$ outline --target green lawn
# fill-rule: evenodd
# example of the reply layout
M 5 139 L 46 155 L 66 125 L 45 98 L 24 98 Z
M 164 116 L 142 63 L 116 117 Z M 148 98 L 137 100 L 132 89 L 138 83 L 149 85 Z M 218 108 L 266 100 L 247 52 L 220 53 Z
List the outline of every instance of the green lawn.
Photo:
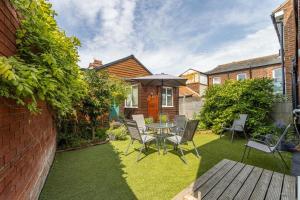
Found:
M 217 135 L 210 133 L 198 133 L 195 137 L 195 142 L 201 153 L 201 159 L 197 159 L 191 144 L 184 147 L 188 163 L 185 165 L 175 152 L 169 146 L 170 151 L 165 155 L 158 155 L 155 149 L 150 148 L 146 156 L 137 163 L 136 158 L 138 152 L 131 148 L 128 156 L 124 156 L 124 151 L 129 141 L 116 141 L 106 144 L 75 151 L 60 153 L 57 154 L 52 168 L 39 199 L 55 200 L 66 199 L 78 200 L 109 199 L 169 199 L 186 187 L 198 177 L 217 163 L 224 158 L 240 161 L 243 152 L 245 140 L 239 138 L 232 143 L 227 137 L 220 139 Z M 275 171 L 281 171 L 273 157 L 256 151 L 252 151 L 246 163 Z M 286 159 L 290 164 L 290 154 L 285 154 Z M 138 148 L 140 144 L 136 143 L 133 147 Z

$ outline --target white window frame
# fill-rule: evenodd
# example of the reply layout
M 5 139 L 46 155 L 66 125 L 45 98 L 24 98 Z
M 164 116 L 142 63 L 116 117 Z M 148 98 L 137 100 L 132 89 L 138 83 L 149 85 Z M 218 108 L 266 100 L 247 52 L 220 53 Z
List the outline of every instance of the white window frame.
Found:
M 282 74 L 282 68 L 281 67 L 279 68 L 274 68 L 272 71 L 272 77 L 274 81 L 276 77 L 275 76 L 275 72 L 276 70 L 280 70 Z M 274 93 L 278 94 L 282 94 L 283 90 L 283 88 L 282 88 L 282 91 L 280 92 L 278 92 L 274 91 Z M 284 87 L 283 82 L 283 80 L 281 76 L 282 82 L 282 87 L 283 87 Z
M 241 79 L 244 80 L 248 79 L 247 78 L 247 74 L 245 73 L 239 73 L 238 75 L 237 73 L 236 79 L 237 81 L 241 81 L 239 80 L 239 76 L 244 75 L 245 79 Z
M 166 95 L 165 93 L 166 97 L 165 100 L 165 104 L 164 106 L 162 101 L 162 106 L 163 108 L 167 108 L 174 107 L 174 101 L 173 103 L 174 97 L 173 88 L 171 87 L 163 87 L 162 92 L 165 88 L 166 90 Z M 172 100 L 172 105 L 167 105 L 168 100 L 167 95 L 167 89 L 171 89 L 171 92 L 172 96 L 171 94 Z M 161 97 L 161 102 L 163 99 L 161 95 Z
M 219 77 L 213 77 L 213 80 L 212 78 L 213 85 L 216 85 L 221 84 L 221 78 Z M 218 81 L 215 80 L 218 79 Z
M 125 103 L 124 107 L 127 108 L 138 108 L 139 102 L 139 85 L 137 84 L 132 85 L 130 86 L 131 98 L 133 95 L 132 96 L 133 92 L 133 87 L 137 86 L 138 91 L 137 96 L 138 96 L 137 99 L 137 106 L 132 106 L 132 102 L 133 102 L 131 99 L 131 105 L 129 106 L 127 106 L 127 98 L 125 99 Z

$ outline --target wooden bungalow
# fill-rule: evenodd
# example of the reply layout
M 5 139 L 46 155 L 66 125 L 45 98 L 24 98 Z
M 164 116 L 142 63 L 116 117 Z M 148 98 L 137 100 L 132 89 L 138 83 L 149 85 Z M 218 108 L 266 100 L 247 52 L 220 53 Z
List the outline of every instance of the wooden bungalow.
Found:
M 162 113 L 166 113 L 171 121 L 179 112 L 179 87 L 163 87 L 162 92 L 164 97 L 164 102 L 160 102 L 162 97 L 160 95 L 161 91 L 161 87 L 157 86 L 146 86 L 139 83 L 134 82 L 130 82 L 131 86 L 131 92 L 128 97 L 122 105 L 119 105 L 119 113 L 124 115 L 125 118 L 131 118 L 132 114 L 143 114 L 145 118 L 150 116 L 156 120 L 158 119 L 159 107 L 160 103 L 162 103 Z M 130 55 L 130 56 L 105 64 L 98 60 L 94 60 L 94 62 L 89 64 L 89 69 L 93 68 L 100 71 L 105 70 L 111 75 L 113 75 L 121 79 L 128 80 L 132 78 L 147 76 L 152 74 L 134 55 Z

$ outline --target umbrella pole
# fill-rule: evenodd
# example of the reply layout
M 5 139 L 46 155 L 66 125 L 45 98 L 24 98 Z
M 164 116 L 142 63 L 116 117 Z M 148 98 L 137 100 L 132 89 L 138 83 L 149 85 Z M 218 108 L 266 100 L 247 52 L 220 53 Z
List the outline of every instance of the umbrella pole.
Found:
M 163 88 L 164 82 L 162 78 L 161 83 L 161 89 L 160 94 L 161 92 L 160 97 L 161 95 L 160 106 L 160 112 L 159 116 L 160 122 L 161 123 L 162 108 L 162 103 L 163 97 L 162 99 L 163 93 L 162 95 L 163 91 Z

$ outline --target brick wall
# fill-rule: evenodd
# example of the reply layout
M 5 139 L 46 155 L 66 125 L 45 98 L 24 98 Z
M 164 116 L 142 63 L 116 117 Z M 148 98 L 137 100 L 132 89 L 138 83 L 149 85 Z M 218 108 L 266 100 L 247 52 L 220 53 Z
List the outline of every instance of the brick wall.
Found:
M 56 132 L 54 122 L 52 118 L 51 112 L 44 102 L 39 102 L 39 107 L 41 110 L 41 114 L 31 115 L 26 108 L 19 106 L 12 100 L 1 98 L 0 101 L 0 199 L 37 199 L 49 170 L 55 154 L 56 144 Z
M 260 67 L 244 70 L 242 70 L 230 72 L 216 74 L 208 75 L 208 79 L 209 85 L 212 85 L 213 83 L 213 78 L 216 77 L 220 77 L 221 79 L 221 84 L 223 84 L 226 80 L 230 79 L 233 80 L 237 80 L 237 75 L 241 73 L 246 73 L 246 77 L 248 78 L 252 77 L 253 78 L 261 78 L 265 77 L 272 78 L 272 73 L 273 69 L 279 68 L 282 66 L 278 65 L 269 65 L 271 66 L 264 67 Z
M 295 18 L 293 8 L 293 1 L 291 0 L 283 6 L 284 14 L 284 59 L 286 71 L 286 92 L 289 98 L 292 94 L 292 60 L 295 56 L 296 52 L 296 33 Z
M 153 94 L 154 95 L 159 95 L 159 101 L 160 99 L 160 89 L 159 87 L 151 86 L 143 86 L 139 83 L 139 91 L 138 108 L 124 108 L 124 105 L 121 106 L 120 111 L 122 113 L 124 113 L 126 118 L 131 118 L 132 113 L 133 114 L 142 114 L 146 117 L 148 117 L 148 102 L 147 100 L 149 95 Z M 167 113 L 169 117 L 172 121 L 173 120 L 175 116 L 179 114 L 179 90 L 177 87 L 173 87 L 173 107 L 168 107 L 162 108 L 162 113 Z
M 19 106 L 12 100 L 5 99 L 0 97 L 0 200 L 13 200 L 18 199 L 22 200 L 33 199 L 37 199 L 48 173 L 55 154 L 56 144 L 56 132 L 54 122 L 50 110 L 44 102 L 39 102 L 40 114 L 32 115 L 26 108 Z M 17 52 L 15 31 L 19 26 L 17 14 L 7 0 L 0 0 L 0 56 L 9 56 L 13 55 Z
M 16 42 L 16 38 L 15 34 L 16 30 L 19 26 L 17 15 L 15 11 L 10 4 L 8 0 L 0 0 L 0 55 L 6 56 L 10 56 L 15 54 L 17 50 L 15 40 Z

